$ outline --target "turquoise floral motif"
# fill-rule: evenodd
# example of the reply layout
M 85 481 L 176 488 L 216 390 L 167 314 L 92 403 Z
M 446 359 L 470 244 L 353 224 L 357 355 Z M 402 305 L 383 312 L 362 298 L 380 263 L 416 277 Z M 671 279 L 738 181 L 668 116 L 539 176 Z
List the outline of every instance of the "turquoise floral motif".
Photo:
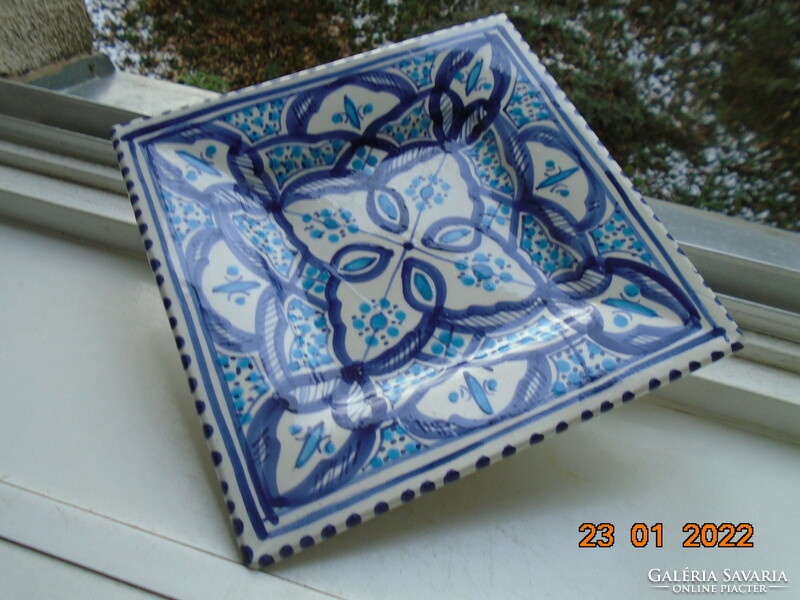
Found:
M 458 392 L 454 391 L 449 393 L 448 400 L 452 403 L 456 403 L 465 398 L 472 399 L 484 414 L 491 415 L 495 413 L 490 400 L 491 395 L 495 393 L 499 384 L 496 378 L 485 378 L 482 382 L 466 371 L 463 375 L 464 379 L 464 383 Z
M 536 190 L 545 189 L 559 193 L 562 197 L 566 197 L 570 195 L 569 189 L 565 183 L 570 177 L 579 171 L 579 167 L 574 167 L 566 169 L 557 166 L 553 160 L 549 160 L 545 162 L 546 169 L 545 174 L 546 178 L 536 186 Z
M 469 288 L 480 287 L 489 292 L 495 291 L 506 282 L 513 282 L 512 264 L 505 257 L 478 252 L 465 259 L 459 259 L 454 265 L 459 271 L 458 278 L 463 285 Z
M 227 267 L 225 279 L 227 283 L 216 286 L 212 289 L 212 293 L 221 293 L 226 294 L 229 301 L 232 300 L 238 304 L 243 305 L 246 301 L 252 291 L 261 287 L 260 283 L 256 281 L 245 280 L 239 272 L 239 269 L 235 264 Z
M 315 453 L 320 453 L 326 455 L 330 455 L 335 452 L 336 446 L 331 439 L 331 436 L 325 432 L 325 424 L 321 420 L 318 424 L 303 431 L 301 427 L 297 425 L 292 425 L 289 430 L 296 439 L 301 440 L 303 444 L 295 462 L 295 468 L 301 468 L 306 465 Z
M 504 203 L 495 203 L 487 202 L 484 214 L 480 224 L 487 229 L 495 227 L 504 235 L 507 235 L 508 229 L 508 225 L 510 225 L 510 216 L 512 212 L 511 207 Z
M 406 313 L 399 309 L 399 304 L 392 304 L 387 298 L 380 298 L 361 303 L 358 307 L 358 311 L 351 315 L 352 328 L 356 330 L 359 337 L 363 337 L 367 346 L 388 346 L 391 342 L 399 337 L 407 317 Z M 354 260 L 351 265 L 363 261 L 373 261 L 378 259 L 365 257 Z M 364 267 L 372 266 L 372 262 Z
M 326 292 L 336 300 L 332 311 L 340 361 L 377 359 L 380 351 L 387 351 L 417 337 L 426 320 L 425 311 L 431 309 L 453 315 L 470 309 L 495 311 L 494 306 L 503 301 L 514 307 L 533 294 L 542 279 L 517 259 L 500 241 L 488 236 L 471 220 L 450 215 L 483 213 L 483 206 L 470 197 L 471 181 L 463 160 L 449 154 L 429 153 L 420 156 L 421 162 L 412 163 L 428 175 L 422 176 L 398 167 L 394 160 L 385 161 L 377 168 L 375 178 L 387 182 L 374 188 L 374 183 L 359 191 L 359 184 L 348 184 L 349 194 L 342 193 L 336 179 L 322 185 L 331 188 L 320 199 L 307 199 L 302 191 L 285 208 L 295 236 L 320 265 L 333 264 L 346 286 L 338 282 Z M 358 196 L 363 197 L 370 221 L 352 225 L 353 214 L 349 208 Z M 457 281 L 471 290 L 465 299 L 449 287 Z M 321 204 L 326 207 L 312 213 L 310 209 Z M 385 307 L 372 315 L 373 307 Z
M 373 112 L 374 106 L 370 103 L 366 103 L 358 106 L 352 99 L 345 95 L 343 100 L 344 110 L 333 114 L 331 118 L 332 123 L 336 124 L 343 123 L 347 123 L 356 129 L 361 129 L 361 119 Z
M 480 88 L 484 90 L 488 90 L 492 87 L 491 83 L 487 82 L 481 78 L 483 67 L 483 60 L 478 60 L 473 66 L 466 77 L 465 90 L 467 95 L 471 94 L 475 89 Z M 460 72 L 456 74 L 455 78 L 459 80 L 463 80 L 463 73 Z
M 346 208 L 335 210 L 327 207 L 311 212 L 302 213 L 301 217 L 303 234 L 314 240 L 326 241 L 333 244 L 337 244 L 342 240 L 359 233 L 360 229 L 356 218 L 352 211 Z M 288 211 L 287 214 L 294 214 Z

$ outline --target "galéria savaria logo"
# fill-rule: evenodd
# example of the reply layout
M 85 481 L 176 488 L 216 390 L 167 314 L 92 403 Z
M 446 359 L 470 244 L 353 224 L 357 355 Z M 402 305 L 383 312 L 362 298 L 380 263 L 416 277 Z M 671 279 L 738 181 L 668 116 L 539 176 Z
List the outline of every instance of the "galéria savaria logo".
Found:
M 738 595 L 763 594 L 774 591 L 786 590 L 790 587 L 788 578 L 783 570 L 759 570 L 737 569 L 707 570 L 698 570 L 687 568 L 680 570 L 653 568 L 648 571 L 647 576 L 651 588 L 660 589 L 676 594 L 693 594 Z

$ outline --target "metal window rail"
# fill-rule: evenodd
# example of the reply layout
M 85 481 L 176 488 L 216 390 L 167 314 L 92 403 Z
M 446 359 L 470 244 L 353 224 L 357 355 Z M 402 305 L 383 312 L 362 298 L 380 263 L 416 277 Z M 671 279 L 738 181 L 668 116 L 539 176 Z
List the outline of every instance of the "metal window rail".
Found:
M 112 125 L 146 114 L 152 114 L 217 96 L 213 93 L 170 83 L 114 72 L 99 81 L 87 82 L 63 93 L 0 79 L 0 217 L 97 243 L 106 249 L 145 256 L 108 135 Z M 800 443 L 800 235 L 652 199 L 652 207 L 745 332 L 745 350 L 733 358 L 712 365 L 660 390 L 652 400 L 672 407 Z

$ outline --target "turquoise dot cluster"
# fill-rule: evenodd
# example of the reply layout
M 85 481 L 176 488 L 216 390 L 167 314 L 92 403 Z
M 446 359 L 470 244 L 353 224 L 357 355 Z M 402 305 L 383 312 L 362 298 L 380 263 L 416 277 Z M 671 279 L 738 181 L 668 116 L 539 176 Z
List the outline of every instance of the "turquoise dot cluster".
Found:
M 394 304 L 386 298 L 380 298 L 362 302 L 357 308 L 355 313 L 351 314 L 351 325 L 359 337 L 363 338 L 366 345 L 371 347 L 388 346 L 400 337 L 404 330 L 404 324 L 407 319 L 407 314 L 400 308 L 398 304 Z
M 417 210 L 422 211 L 435 205 L 443 205 L 448 197 L 451 190 L 451 184 L 436 174 L 431 174 L 426 177 L 420 176 L 414 177 L 409 185 L 404 191 L 406 195 L 406 199 L 414 203 Z
M 488 229 L 495 225 L 506 229 L 510 222 L 510 218 L 512 210 L 510 206 L 490 201 L 486 201 L 485 209 L 481 221 L 481 228 Z
M 174 239 L 180 243 L 196 230 L 213 228 L 214 224 L 211 212 L 201 205 L 193 201 L 164 190 L 161 195 L 164 208 L 168 214 L 169 225 Z
M 440 329 L 435 331 L 426 345 L 424 351 L 436 357 L 446 357 L 451 359 L 455 359 L 463 356 L 468 347 L 468 342 L 472 337 L 465 334 L 455 333 L 449 330 L 442 330 Z
M 618 208 L 607 220 L 590 233 L 600 254 L 619 253 L 634 255 L 647 264 L 654 262 L 653 255 L 637 233 L 634 228 L 623 213 Z
M 381 134 L 386 136 L 398 143 L 402 143 L 408 140 L 414 140 L 435 139 L 432 130 L 432 121 L 429 115 L 425 111 L 422 103 L 419 103 L 395 121 L 384 124 L 381 129 Z
M 418 89 L 431 85 L 432 81 L 432 68 L 437 56 L 435 53 L 428 53 L 415 56 L 411 58 L 400 61 L 394 68 L 399 70 L 412 80 Z
M 285 103 L 285 99 L 275 99 L 252 106 L 245 109 L 227 114 L 222 117 L 225 122 L 235 127 L 249 138 L 251 142 L 255 142 L 265 137 L 279 133 L 281 129 L 281 116 Z
M 571 270 L 577 266 L 577 262 L 572 254 L 563 246 L 548 236 L 545 228 L 538 224 L 534 216 L 526 213 L 521 220 L 521 239 L 520 246 L 523 251 L 527 253 L 533 263 L 543 270 L 546 274 L 551 275 L 566 270 Z
M 423 447 L 421 443 L 411 438 L 406 430 L 400 424 L 395 424 L 381 429 L 379 441 L 380 445 L 378 451 L 368 464 L 372 468 L 377 469 L 392 461 L 396 461 L 404 456 L 417 453 Z
M 227 352 L 218 354 L 217 363 L 223 375 L 223 379 L 227 384 L 233 407 L 241 424 L 248 425 L 252 419 L 253 409 L 258 401 L 271 391 L 271 386 L 259 369 L 259 361 L 254 357 Z
M 514 262 L 502 256 L 495 256 L 490 252 L 476 252 L 459 259 L 455 262 L 458 280 L 467 288 L 482 288 L 489 292 L 493 292 L 501 285 L 515 281 L 511 269 Z
M 232 216 L 233 223 L 259 253 L 267 259 L 272 269 L 285 276 L 289 273 L 296 251 L 288 246 L 281 229 L 267 218 L 255 218 L 245 213 L 237 213 Z
M 327 241 L 336 244 L 350 235 L 359 233 L 360 229 L 355 216 L 352 211 L 345 209 L 324 208 L 310 213 L 304 213 L 301 217 L 305 230 L 313 240 Z
M 472 144 L 466 152 L 466 156 L 470 158 L 473 163 L 477 177 L 486 185 L 502 193 L 512 196 L 515 188 L 513 180 L 501 155 L 494 133 L 489 130 L 484 133 L 479 140 Z
M 328 282 L 330 279 L 330 272 L 324 269 L 320 269 L 312 265 L 308 265 L 303 269 L 300 283 L 302 288 L 308 293 L 313 293 L 319 296 L 323 296 Z
M 526 77 L 520 76 L 517 80 L 513 93 L 505 109 L 506 114 L 515 124 L 519 128 L 535 121 L 548 120 L 550 116 L 544 105 L 540 92 Z
M 313 168 L 333 165 L 345 144 L 343 140 L 334 139 L 313 145 L 296 143 L 279 146 L 273 148 L 266 152 L 264 163 L 267 172 L 271 173 L 279 187 L 283 186 L 295 173 Z
M 553 366 L 555 373 L 553 380 L 552 392 L 557 395 L 561 395 L 574 388 L 578 388 L 589 379 L 584 367 L 583 361 L 580 353 L 571 349 L 567 349 L 550 356 L 549 359 Z
M 289 349 L 289 371 L 298 372 L 304 369 L 313 370 L 333 363 L 334 361 L 328 346 L 328 340 L 330 336 L 330 328 L 325 314 L 302 301 L 295 298 L 288 304 L 287 317 L 290 327 L 290 334 L 294 336 Z
M 553 375 L 553 382 L 551 390 L 555 395 L 560 396 L 589 382 L 606 375 L 618 369 L 623 362 L 623 358 L 589 340 L 584 340 L 572 347 L 556 353 L 550 357 Z
M 379 163 L 382 155 L 386 153 L 366 146 L 361 146 L 356 151 L 348 166 L 353 171 L 359 171 L 368 175 L 372 174 Z

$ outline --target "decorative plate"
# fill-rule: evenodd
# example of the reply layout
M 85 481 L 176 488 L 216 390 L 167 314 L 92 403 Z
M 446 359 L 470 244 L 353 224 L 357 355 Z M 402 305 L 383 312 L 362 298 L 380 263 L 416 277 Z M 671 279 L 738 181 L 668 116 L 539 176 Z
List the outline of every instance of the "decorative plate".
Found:
M 114 140 L 138 223 L 171 322 L 245 563 L 263 567 L 535 443 L 740 348 L 735 324 L 507 19 L 497 16 L 395 45 L 221 97 L 206 104 L 115 128 Z

